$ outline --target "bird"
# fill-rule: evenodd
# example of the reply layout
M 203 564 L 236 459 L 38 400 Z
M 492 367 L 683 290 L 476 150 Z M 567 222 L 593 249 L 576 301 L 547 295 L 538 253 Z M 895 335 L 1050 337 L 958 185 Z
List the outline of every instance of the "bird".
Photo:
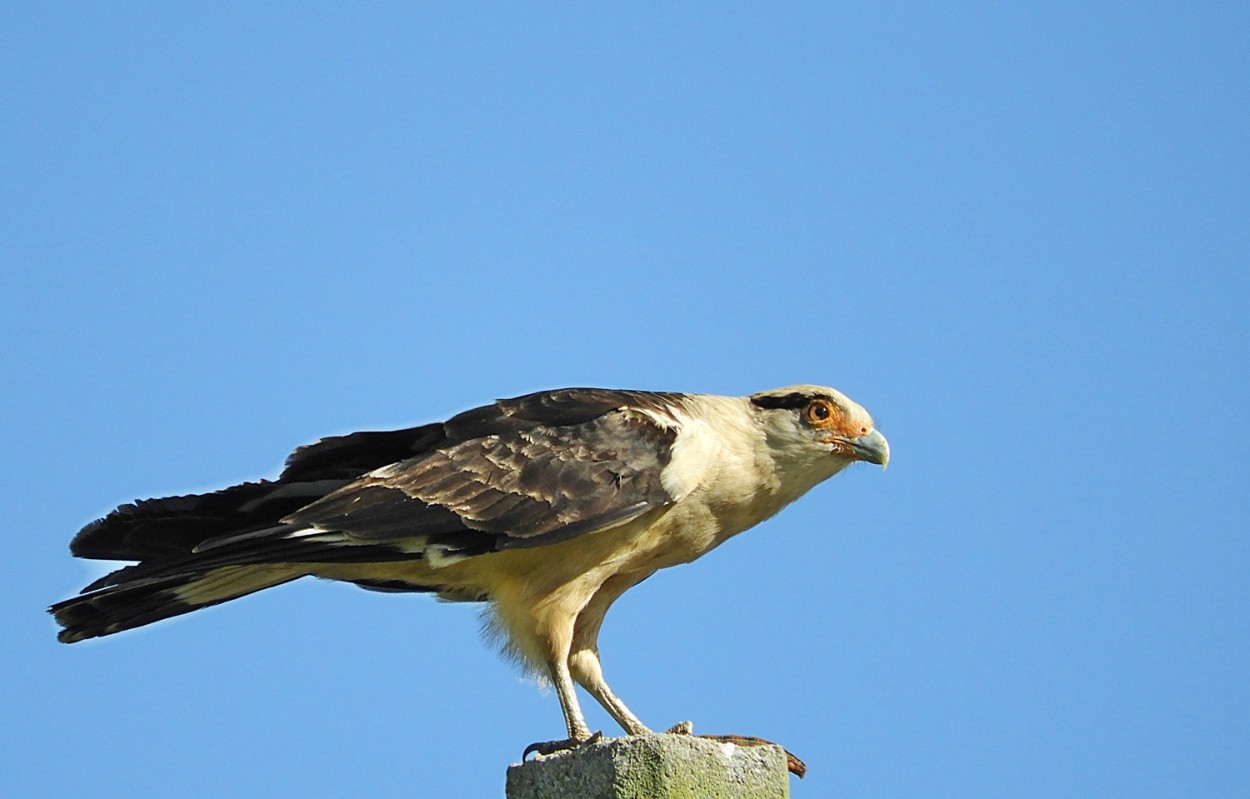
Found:
M 487 625 L 501 635 L 504 648 L 555 689 L 568 736 L 552 744 L 574 746 L 593 737 L 575 692 L 579 684 L 631 736 L 652 732 L 608 686 L 599 657 L 598 638 L 606 612 L 622 594 L 660 569 L 688 563 L 775 514 L 818 484 L 856 462 L 888 466 L 890 447 L 865 409 L 832 387 L 797 385 L 741 396 L 569 387 L 532 393 L 470 409 L 444 421 L 394 431 L 366 431 L 325 438 L 293 450 L 278 478 L 247 482 L 210 493 L 134 501 L 85 526 L 69 544 L 76 557 L 134 562 L 95 580 L 78 595 L 48 608 L 62 628 L 58 640 L 69 643 L 118 633 L 310 576 L 345 582 L 376 591 L 429 593 L 450 601 L 487 603 Z

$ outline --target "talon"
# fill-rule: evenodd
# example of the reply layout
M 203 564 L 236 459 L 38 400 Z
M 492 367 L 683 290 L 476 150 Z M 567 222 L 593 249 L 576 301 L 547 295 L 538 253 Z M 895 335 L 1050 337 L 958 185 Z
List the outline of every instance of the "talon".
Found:
M 522 763 L 532 754 L 549 755 L 562 751 L 570 750 L 598 742 L 603 738 L 602 731 L 596 731 L 584 740 L 566 739 L 531 743 L 524 751 L 522 757 Z
M 805 777 L 807 770 L 806 764 L 787 749 L 773 742 L 754 736 L 730 735 L 714 735 L 707 734 L 697 736 L 706 739 L 746 746 L 754 746 L 767 745 L 778 746 L 783 749 L 787 759 L 787 770 L 801 779 Z

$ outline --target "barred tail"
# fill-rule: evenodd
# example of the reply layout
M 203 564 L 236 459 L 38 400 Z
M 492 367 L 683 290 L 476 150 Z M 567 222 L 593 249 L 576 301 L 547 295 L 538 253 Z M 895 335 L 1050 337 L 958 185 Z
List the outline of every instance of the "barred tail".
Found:
M 97 589 L 52 605 L 49 610 L 64 629 L 57 635 L 60 641 L 70 643 L 123 631 L 227 601 L 307 575 L 306 569 L 288 564 L 226 565 L 205 570 L 156 575 Z

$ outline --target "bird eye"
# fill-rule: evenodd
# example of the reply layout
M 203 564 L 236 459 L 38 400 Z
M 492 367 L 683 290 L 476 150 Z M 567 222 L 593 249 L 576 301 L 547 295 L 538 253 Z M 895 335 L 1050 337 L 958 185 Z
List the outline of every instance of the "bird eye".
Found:
M 828 420 L 832 414 L 832 409 L 829 403 L 824 400 L 817 400 L 808 404 L 805 410 L 805 414 L 809 422 L 818 423 Z

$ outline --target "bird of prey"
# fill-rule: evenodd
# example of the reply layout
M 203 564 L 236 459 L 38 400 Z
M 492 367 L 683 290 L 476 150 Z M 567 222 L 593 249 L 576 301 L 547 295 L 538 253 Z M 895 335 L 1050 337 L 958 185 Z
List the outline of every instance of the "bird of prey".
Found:
M 121 506 L 76 534 L 69 548 L 78 557 L 136 562 L 92 582 L 80 595 L 51 606 L 65 643 L 127 630 L 308 576 L 344 581 L 377 591 L 430 592 L 445 600 L 486 602 L 508 648 L 556 688 L 570 745 L 592 737 L 574 691 L 581 685 L 631 735 L 651 732 L 607 686 L 596 643 L 606 611 L 624 592 L 659 569 L 691 561 L 765 519 L 855 461 L 887 465 L 889 446 L 865 409 L 832 388 L 800 385 L 739 397 L 585 388 L 546 391 L 494 402 L 437 423 L 389 432 L 360 432 L 328 438 L 293 451 L 278 479 L 244 483 L 209 494 L 145 500 Z

